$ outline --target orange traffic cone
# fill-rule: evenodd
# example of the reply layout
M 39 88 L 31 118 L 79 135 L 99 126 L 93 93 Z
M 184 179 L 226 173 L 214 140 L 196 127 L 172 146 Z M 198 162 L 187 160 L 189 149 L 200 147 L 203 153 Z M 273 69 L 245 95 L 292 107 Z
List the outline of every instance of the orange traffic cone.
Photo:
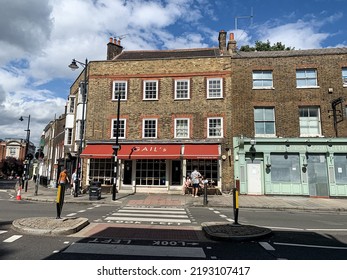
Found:
M 21 187 L 19 187 L 17 193 L 16 200 L 21 200 Z

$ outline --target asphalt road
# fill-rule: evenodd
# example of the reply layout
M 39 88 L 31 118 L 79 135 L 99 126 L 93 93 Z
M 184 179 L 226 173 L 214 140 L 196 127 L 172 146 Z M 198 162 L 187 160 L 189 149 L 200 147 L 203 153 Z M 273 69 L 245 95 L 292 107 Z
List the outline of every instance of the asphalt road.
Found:
M 23 235 L 11 229 L 11 224 L 14 219 L 41 216 L 55 217 L 55 203 L 46 203 L 22 201 L 16 201 L 6 190 L 0 192 L 0 259 L 14 260 L 65 259 L 97 259 L 101 260 L 116 259 L 191 259 L 214 260 L 275 260 L 279 259 L 300 260 L 335 260 L 347 260 L 347 217 L 345 213 L 325 213 L 288 211 L 252 210 L 241 210 L 239 220 L 241 224 L 253 224 L 273 228 L 273 235 L 264 239 L 244 242 L 225 242 L 209 240 L 204 234 L 199 226 L 202 222 L 211 221 L 232 221 L 233 216 L 231 208 L 213 208 L 195 207 L 189 208 L 181 207 L 161 209 L 154 209 L 150 207 L 128 207 L 100 205 L 64 204 L 62 216 L 72 217 L 76 216 L 88 218 L 91 224 L 74 235 L 53 237 L 49 236 L 38 236 Z

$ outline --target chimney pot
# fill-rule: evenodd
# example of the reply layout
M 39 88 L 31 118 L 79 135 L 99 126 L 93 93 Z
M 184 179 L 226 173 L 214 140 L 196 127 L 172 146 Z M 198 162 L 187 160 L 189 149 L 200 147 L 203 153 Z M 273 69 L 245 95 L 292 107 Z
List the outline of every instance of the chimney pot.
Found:
M 234 33 L 230 33 L 229 36 L 230 41 L 233 41 L 234 39 Z
M 113 38 L 111 36 L 109 39 L 110 44 L 111 43 L 113 43 Z

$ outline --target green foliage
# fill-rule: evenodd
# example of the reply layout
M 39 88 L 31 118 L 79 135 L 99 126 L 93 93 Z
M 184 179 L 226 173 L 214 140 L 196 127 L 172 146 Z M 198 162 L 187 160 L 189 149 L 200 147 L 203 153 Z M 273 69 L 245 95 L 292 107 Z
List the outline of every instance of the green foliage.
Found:
M 24 169 L 23 167 L 23 163 L 15 158 L 13 157 L 7 157 L 5 160 L 1 161 L 0 165 L 1 173 L 7 176 L 21 175 L 22 174 Z
M 281 42 L 277 42 L 276 44 L 271 45 L 269 40 L 266 41 L 268 42 L 256 41 L 255 43 L 255 47 L 252 47 L 248 45 L 242 46 L 240 47 L 240 51 L 248 52 L 261 51 L 285 51 L 294 50 L 294 48 L 288 47 L 287 47 L 283 44 Z

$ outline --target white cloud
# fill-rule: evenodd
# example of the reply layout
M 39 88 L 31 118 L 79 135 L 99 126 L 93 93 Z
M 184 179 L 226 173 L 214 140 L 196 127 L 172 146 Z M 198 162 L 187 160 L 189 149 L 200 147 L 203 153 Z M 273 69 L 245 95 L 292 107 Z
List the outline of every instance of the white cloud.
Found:
M 205 47 L 218 45 L 218 31 L 229 26 L 219 26 L 216 31 L 211 26 L 219 21 L 215 9 L 215 5 L 223 6 L 223 1 L 214 2 L 206 0 L 56 0 L 2 0 L 0 14 L 0 138 L 25 136 L 18 120 L 21 115 L 31 115 L 32 137 L 37 145 L 43 128 L 56 116 L 58 117 L 63 112 L 71 82 L 76 78 L 79 72 L 73 72 L 67 67 L 73 58 L 83 62 L 85 58 L 92 60 L 101 60 L 106 58 L 106 47 L 109 36 L 116 37 L 126 34 L 122 41 L 125 50 L 154 49 L 176 49 Z M 274 21 L 254 27 L 250 30 L 236 30 L 235 35 L 238 46 L 252 44 L 257 40 L 275 42 L 279 41 L 296 49 L 319 48 L 325 40 L 336 35 L 321 31 L 323 27 L 339 20 L 343 16 L 340 12 L 332 15 L 321 13 L 318 18 L 309 15 L 301 20 L 294 20 L 295 14 L 282 21 Z M 64 83 L 56 86 L 58 79 Z

